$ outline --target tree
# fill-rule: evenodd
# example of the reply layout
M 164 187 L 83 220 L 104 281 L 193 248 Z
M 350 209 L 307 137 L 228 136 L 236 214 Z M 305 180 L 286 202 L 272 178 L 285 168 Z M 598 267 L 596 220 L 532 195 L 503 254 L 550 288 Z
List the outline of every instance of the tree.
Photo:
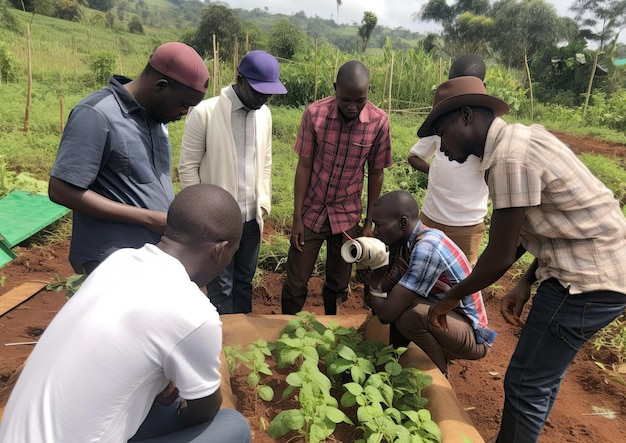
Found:
M 453 5 L 448 5 L 446 0 L 429 0 L 422 8 L 420 12 L 413 13 L 412 16 L 415 20 L 420 19 L 426 21 L 431 21 L 442 24 L 444 32 L 448 32 L 450 27 L 454 26 L 455 21 L 458 16 L 466 12 L 470 12 L 476 15 L 485 15 L 490 9 L 490 5 L 489 0 L 457 0 Z
M 242 24 L 242 28 L 245 29 L 246 35 L 247 33 L 249 46 L 248 50 L 260 49 L 264 49 L 268 48 L 268 36 L 266 32 L 264 32 L 260 25 L 257 23 L 249 21 L 243 21 Z M 244 51 L 245 41 L 239 42 L 240 52 L 243 53 Z
M 65 20 L 81 22 L 85 17 L 85 10 L 80 4 L 73 0 L 61 0 L 55 3 L 55 8 L 54 17 L 56 17 Z
M 489 51 L 488 41 L 494 26 L 493 20 L 485 15 L 491 10 L 489 0 L 458 0 L 450 6 L 445 0 L 429 0 L 422 8 L 420 12 L 412 14 L 412 18 L 440 23 L 443 27 L 443 38 L 445 42 L 445 49 L 449 56 L 454 57 L 468 52 L 486 55 Z
M 552 46 L 538 53 L 531 66 L 534 80 L 541 87 L 537 87 L 537 98 L 545 102 L 553 102 L 561 105 L 574 107 L 583 103 L 585 93 L 587 89 L 594 65 L 594 51 L 587 49 L 585 39 L 579 38 L 561 47 Z M 608 78 L 615 69 L 612 60 L 606 54 L 600 53 L 595 68 L 593 85 L 600 86 L 606 83 Z
M 144 33 L 143 25 L 139 17 L 140 16 L 134 15 L 128 24 L 129 32 L 135 34 L 139 34 L 143 35 Z
M 213 34 L 219 45 L 219 55 L 222 60 L 233 60 L 235 41 L 244 41 L 242 33 L 241 24 L 237 16 L 233 10 L 222 4 L 212 3 L 201 9 L 201 19 L 196 34 L 196 40 L 194 46 L 200 54 L 212 54 L 213 50 Z
M 358 30 L 358 34 L 361 39 L 361 52 L 365 52 L 368 43 L 372 33 L 377 24 L 377 17 L 374 13 L 369 11 L 365 11 L 361 22 L 362 26 Z
M 129 4 L 128 2 L 124 0 L 119 3 L 117 7 L 117 16 L 120 21 L 123 21 L 125 18 L 126 12 L 130 11 L 129 10 Z
M 336 0 L 337 10 L 337 15 L 336 20 L 337 26 L 339 23 L 339 8 L 342 4 L 342 0 Z
M 569 9 L 576 13 L 575 19 L 579 22 L 580 30 L 580 35 L 587 40 L 596 41 L 599 43 L 599 48 L 602 52 L 606 43 L 613 39 L 617 41 L 617 36 L 626 24 L 626 1 L 608 0 L 575 0 Z
M 115 0 L 88 0 L 88 4 L 90 8 L 98 10 L 104 12 L 109 12 L 115 5 Z
M 286 19 L 282 19 L 273 26 L 270 32 L 268 43 L 269 52 L 278 57 L 286 59 L 292 59 L 295 54 L 302 48 L 305 40 L 304 34 Z
M 525 60 L 533 56 L 536 52 L 555 45 L 562 41 L 567 41 L 576 36 L 577 28 L 576 23 L 571 19 L 558 16 L 553 5 L 543 0 L 524 0 L 520 2 L 516 0 L 502 0 L 493 4 L 489 15 L 495 21 L 494 32 L 491 41 L 492 47 L 497 51 L 503 63 L 511 67 L 522 68 L 525 64 Z

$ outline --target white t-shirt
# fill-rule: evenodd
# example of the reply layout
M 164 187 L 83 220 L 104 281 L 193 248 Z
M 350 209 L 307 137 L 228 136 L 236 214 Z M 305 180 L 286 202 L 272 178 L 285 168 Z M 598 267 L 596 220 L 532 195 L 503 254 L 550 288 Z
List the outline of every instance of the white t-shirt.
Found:
M 125 442 L 134 435 L 149 411 L 155 398 L 172 380 L 184 399 L 199 399 L 214 393 L 220 386 L 219 359 L 222 337 L 221 323 L 218 313 L 208 299 L 192 281 L 181 263 L 155 246 L 149 244 L 139 249 L 124 249 L 116 251 L 95 270 L 51 322 L 32 352 L 7 404 L 0 429 L 0 439 L 3 443 L 52 442 L 56 443 Z
M 410 153 L 417 156 L 426 161 L 434 157 L 429 169 L 427 191 L 421 209 L 424 214 L 432 220 L 441 224 L 451 226 L 471 226 L 482 222 L 487 212 L 488 202 L 488 188 L 485 182 L 484 175 L 479 169 L 481 159 L 471 154 L 463 164 L 450 160 L 440 151 L 441 140 L 439 136 L 434 135 L 422 138 L 412 147 Z

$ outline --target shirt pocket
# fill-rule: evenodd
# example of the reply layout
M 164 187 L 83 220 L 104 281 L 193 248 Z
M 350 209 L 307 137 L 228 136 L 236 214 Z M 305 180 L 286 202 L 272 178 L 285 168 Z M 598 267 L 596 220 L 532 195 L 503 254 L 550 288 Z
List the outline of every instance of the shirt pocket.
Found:
M 131 181 L 138 184 L 144 184 L 151 183 L 155 178 L 155 173 L 152 164 L 152 160 L 146 151 L 145 146 L 127 145 L 128 161 L 128 176 Z

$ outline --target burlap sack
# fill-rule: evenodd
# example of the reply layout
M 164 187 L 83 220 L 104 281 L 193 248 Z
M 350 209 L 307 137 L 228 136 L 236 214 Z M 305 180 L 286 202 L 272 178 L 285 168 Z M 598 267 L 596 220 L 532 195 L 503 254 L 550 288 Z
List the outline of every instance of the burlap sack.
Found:
M 405 367 L 414 367 L 423 371 L 431 376 L 433 380 L 432 384 L 421 393 L 428 399 L 427 407 L 431 413 L 433 419 L 440 427 L 442 434 L 442 443 L 462 443 L 470 441 L 474 443 L 484 443 L 484 441 L 461 406 L 449 382 L 425 353 L 412 343 L 399 362 Z M 295 317 L 290 315 L 279 315 L 236 314 L 222 316 L 223 328 L 223 346 L 239 344 L 244 348 L 249 344 L 259 339 L 275 341 L 288 321 Z M 388 326 L 380 323 L 377 318 L 362 314 L 358 315 L 316 316 L 317 320 L 326 325 L 332 320 L 345 327 L 355 327 L 364 334 L 367 340 L 388 343 Z M 233 408 L 234 403 L 225 361 L 223 359 L 221 372 L 227 376 L 222 384 L 223 407 Z

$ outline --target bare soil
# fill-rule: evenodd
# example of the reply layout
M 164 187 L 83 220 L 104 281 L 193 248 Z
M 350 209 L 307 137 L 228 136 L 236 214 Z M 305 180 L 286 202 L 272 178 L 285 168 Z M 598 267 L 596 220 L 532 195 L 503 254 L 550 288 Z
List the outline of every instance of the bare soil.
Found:
M 610 370 L 616 358 L 609 351 L 595 352 L 591 342 L 580 351 L 568 370 L 553 409 L 540 439 L 542 443 L 621 442 L 626 434 L 626 382 L 624 376 Z M 451 366 L 450 382 L 460 402 L 483 437 L 488 440 L 497 434 L 503 402 L 503 390 L 502 381 L 508 362 L 519 337 L 520 328 L 507 324 L 499 313 L 499 300 L 515 283 L 511 275 L 507 274 L 488 290 L 483 291 L 491 328 L 499 333 L 494 345 L 486 357 L 479 361 L 456 361 Z M 35 342 L 67 299 L 65 293 L 42 290 L 20 305 L 0 317 L 0 391 L 11 383 L 11 378 L 25 362 L 34 345 L 25 343 Z M 56 276 L 66 278 L 74 274 L 68 262 L 69 240 L 63 240 L 46 247 L 24 245 L 14 248 L 19 257 L 0 269 L 0 296 L 28 281 L 53 282 Z M 255 290 L 253 312 L 263 314 L 280 314 L 280 293 L 284 276 L 268 273 Z M 585 152 L 612 157 L 626 157 L 626 146 L 597 140 L 590 137 L 578 137 L 557 133 L 559 137 L 577 153 Z M 317 314 L 323 314 L 321 294 L 322 278 L 313 278 L 310 283 L 310 294 L 304 309 Z M 365 312 L 361 286 L 355 282 L 349 299 L 340 307 L 340 313 L 348 314 Z M 240 401 L 241 410 L 255 427 L 258 423 L 258 414 L 253 403 Z M 615 412 L 617 418 L 610 419 L 598 414 L 594 407 Z M 7 390 L 0 394 L 0 407 L 6 403 Z M 268 441 L 257 430 L 255 441 Z M 344 437 L 344 443 L 352 442 L 352 437 Z M 603 363 L 607 369 L 601 369 L 595 362 Z M 237 397 L 252 397 L 249 393 Z

